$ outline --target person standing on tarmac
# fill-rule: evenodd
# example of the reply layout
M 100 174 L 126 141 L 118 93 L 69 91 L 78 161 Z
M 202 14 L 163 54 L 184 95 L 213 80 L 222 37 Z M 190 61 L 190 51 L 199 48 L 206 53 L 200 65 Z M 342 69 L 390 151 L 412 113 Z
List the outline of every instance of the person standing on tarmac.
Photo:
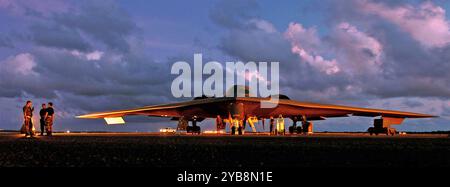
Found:
M 270 134 L 273 134 L 275 121 L 273 117 L 271 115 L 270 120 Z
M 284 119 L 282 115 L 280 114 L 277 120 L 276 132 L 277 136 L 279 134 L 285 135 L 285 128 Z
M 47 111 L 46 104 L 42 104 L 42 107 L 39 113 L 40 115 L 40 128 L 41 132 L 40 135 L 43 136 L 44 136 L 45 128 L 46 124 L 45 120 L 47 116 Z
M 23 108 L 24 125 L 25 133 L 25 137 L 31 136 L 29 137 L 34 137 L 33 127 L 32 120 L 34 108 L 33 109 L 32 103 L 31 101 L 27 101 L 25 106 Z
M 55 114 L 53 106 L 53 104 L 54 103 L 50 102 L 48 103 L 48 107 L 46 111 L 47 111 L 47 115 L 45 119 L 46 125 L 46 130 L 47 134 L 45 135 L 49 136 L 52 136 L 53 128 L 53 124 L 55 115 L 53 114 Z

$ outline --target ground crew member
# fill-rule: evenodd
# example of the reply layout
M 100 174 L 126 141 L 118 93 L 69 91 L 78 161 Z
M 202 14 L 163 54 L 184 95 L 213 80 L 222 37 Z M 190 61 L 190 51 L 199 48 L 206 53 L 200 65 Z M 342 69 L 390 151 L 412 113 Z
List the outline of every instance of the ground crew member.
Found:
M 45 119 L 46 124 L 46 128 L 47 136 L 52 136 L 53 128 L 53 124 L 55 115 L 54 115 L 55 113 L 53 107 L 53 103 L 51 102 L 48 103 L 47 113 L 47 117 Z
M 284 119 L 281 114 L 280 114 L 277 120 L 276 134 L 283 134 L 283 135 L 285 134 L 285 130 Z
M 270 120 L 270 134 L 273 134 L 274 126 L 275 121 L 273 117 L 271 115 Z
M 32 120 L 34 108 L 32 107 L 32 103 L 31 101 L 27 101 L 25 106 L 23 108 L 24 121 L 25 137 L 30 136 L 30 137 L 34 137 L 33 127 Z
M 42 107 L 39 113 L 40 115 L 40 128 L 41 132 L 40 135 L 43 136 L 45 131 L 45 127 L 46 123 L 45 120 L 47 116 L 47 111 L 46 104 L 42 104 Z
M 179 119 L 177 129 L 178 130 L 186 131 L 188 126 L 188 120 L 185 119 L 184 116 L 181 116 Z
M 222 117 L 221 119 L 220 115 L 217 115 L 216 120 L 216 128 L 217 134 L 220 130 L 225 129 L 224 123 Z

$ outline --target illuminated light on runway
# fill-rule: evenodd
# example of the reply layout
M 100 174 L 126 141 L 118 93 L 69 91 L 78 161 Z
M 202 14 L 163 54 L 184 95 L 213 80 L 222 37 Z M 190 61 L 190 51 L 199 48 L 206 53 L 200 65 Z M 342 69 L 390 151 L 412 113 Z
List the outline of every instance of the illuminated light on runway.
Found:
M 168 128 L 164 128 L 160 129 L 160 132 L 163 133 L 176 133 L 176 129 L 167 127 Z
M 207 130 L 202 132 L 205 134 L 225 134 L 227 133 L 223 130 L 218 130 L 220 131 L 214 130 Z

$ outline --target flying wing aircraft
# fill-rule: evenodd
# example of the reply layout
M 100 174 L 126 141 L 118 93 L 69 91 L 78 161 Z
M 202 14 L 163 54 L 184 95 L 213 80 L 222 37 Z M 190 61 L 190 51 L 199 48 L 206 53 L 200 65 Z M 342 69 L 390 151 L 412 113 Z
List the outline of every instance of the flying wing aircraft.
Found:
M 380 117 L 374 120 L 374 126 L 368 129 L 370 134 L 375 134 L 384 133 L 393 135 L 397 132 L 390 125 L 398 125 L 402 123 L 405 118 L 424 118 L 437 117 L 432 115 L 400 111 L 354 107 L 348 106 L 334 105 L 303 102 L 292 100 L 284 95 L 279 95 L 279 100 L 278 105 L 274 108 L 261 108 L 261 102 L 267 101 L 271 98 L 251 97 L 223 97 L 217 98 L 204 96 L 195 98 L 191 101 L 141 107 L 132 109 L 93 113 L 77 116 L 77 118 L 90 119 L 104 118 L 108 124 L 120 124 L 124 123 L 123 116 L 138 115 L 161 117 L 170 117 L 174 120 L 178 120 L 180 125 L 190 121 L 193 125 L 186 127 L 187 132 L 200 133 L 200 127 L 197 126 L 197 122 L 200 122 L 207 118 L 215 118 L 219 120 L 226 120 L 230 123 L 231 134 L 241 134 L 246 124 L 247 119 L 254 118 L 260 119 L 264 125 L 265 119 L 271 119 L 280 117 L 292 119 L 294 123 L 289 129 L 289 133 L 312 133 L 313 123 L 310 121 L 319 120 L 325 120 L 326 118 L 355 116 Z M 297 126 L 298 121 L 302 122 L 302 126 Z

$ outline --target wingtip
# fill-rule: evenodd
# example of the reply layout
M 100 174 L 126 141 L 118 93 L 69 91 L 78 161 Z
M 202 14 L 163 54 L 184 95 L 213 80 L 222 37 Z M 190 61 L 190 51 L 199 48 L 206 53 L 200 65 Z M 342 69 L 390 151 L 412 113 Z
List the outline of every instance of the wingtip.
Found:
M 438 118 L 441 116 L 431 115 L 424 114 L 424 116 L 423 114 L 421 118 Z
M 79 116 L 75 116 L 75 118 L 80 119 L 87 119 L 90 117 L 87 115 L 77 115 Z

